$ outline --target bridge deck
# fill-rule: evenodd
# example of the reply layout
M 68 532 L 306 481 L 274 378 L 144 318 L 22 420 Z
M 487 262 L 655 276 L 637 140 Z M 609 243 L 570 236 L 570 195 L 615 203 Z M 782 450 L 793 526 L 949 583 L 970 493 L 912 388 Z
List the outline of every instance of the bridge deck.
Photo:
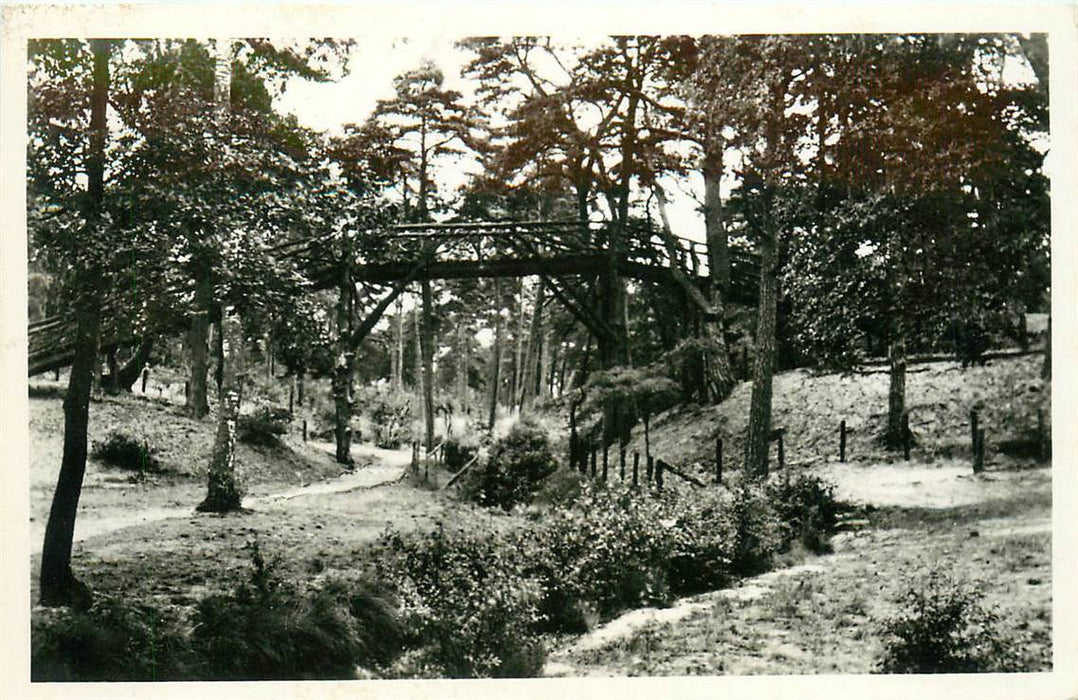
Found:
M 609 253 L 605 246 L 607 231 L 602 224 L 567 221 L 536 221 L 532 222 L 470 222 L 397 225 L 373 234 L 364 240 L 364 256 L 352 260 L 353 279 L 358 283 L 384 284 L 406 279 L 451 279 L 545 275 L 554 277 L 601 274 L 608 262 Z M 620 276 L 652 283 L 673 283 L 670 254 L 658 236 L 641 226 L 628 230 L 614 264 Z M 73 353 L 74 322 L 70 315 L 59 315 L 28 325 L 29 376 L 70 364 Z M 269 250 L 280 259 L 296 263 L 317 290 L 335 286 L 340 263 L 334 257 L 332 238 L 325 236 L 320 239 L 289 241 Z M 731 301 L 750 304 L 755 296 L 755 257 L 746 253 L 734 253 L 731 266 Z M 678 266 L 702 288 L 710 283 L 705 244 L 677 237 Z M 120 308 L 105 312 L 102 333 L 102 350 L 136 341 L 134 332 L 122 326 Z M 433 258 L 416 274 L 416 262 L 433 252 Z

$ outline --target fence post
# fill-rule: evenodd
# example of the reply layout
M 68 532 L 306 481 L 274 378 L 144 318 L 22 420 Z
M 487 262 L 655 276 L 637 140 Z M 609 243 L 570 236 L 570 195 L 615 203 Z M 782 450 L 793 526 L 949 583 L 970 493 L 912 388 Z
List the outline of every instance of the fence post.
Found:
M 847 436 L 846 421 L 842 420 L 840 423 L 839 433 L 840 431 L 839 450 L 840 463 L 845 463 L 846 459 L 846 444 Z
M 655 461 L 654 475 L 655 479 L 656 490 L 661 491 L 663 487 L 664 479 L 663 480 L 664 463 L 662 459 Z
M 648 485 L 650 486 L 653 477 L 654 469 L 654 457 L 649 454 L 646 460 L 646 480 Z
M 633 465 L 632 478 L 633 486 L 636 487 L 639 485 L 639 468 L 640 456 L 639 452 L 634 450 L 633 457 Z
M 971 445 L 974 451 L 976 450 L 978 427 L 978 412 L 975 408 L 970 410 Z
M 723 460 L 723 438 L 717 437 L 715 446 L 716 456 L 715 478 L 717 484 L 722 484 Z
M 778 433 L 778 467 L 781 471 L 785 466 L 784 441 L 784 430 L 780 430 Z
M 619 441 L 619 451 L 620 473 L 620 478 L 621 482 L 624 482 L 626 477 L 626 448 L 625 444 Z
M 602 453 L 602 469 L 601 478 L 603 483 L 606 483 L 608 476 L 608 465 L 609 447 L 604 438 Z
M 303 442 L 306 443 L 308 439 L 308 432 L 307 421 L 305 418 L 302 423 L 302 432 Z
M 1037 413 L 1038 421 L 1038 431 L 1040 460 L 1045 461 L 1051 457 L 1051 446 L 1050 437 L 1048 433 L 1043 409 L 1039 409 Z
M 597 449 L 593 441 L 590 445 L 590 475 L 593 480 L 597 477 Z
M 973 470 L 975 474 L 983 472 L 984 466 L 985 432 L 983 428 L 979 428 L 976 434 L 974 451 Z

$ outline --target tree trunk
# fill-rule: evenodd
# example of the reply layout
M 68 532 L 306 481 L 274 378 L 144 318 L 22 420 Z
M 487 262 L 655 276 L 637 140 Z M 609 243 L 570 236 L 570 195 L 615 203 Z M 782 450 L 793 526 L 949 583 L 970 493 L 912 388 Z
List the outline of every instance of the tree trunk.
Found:
M 496 307 L 495 328 L 492 350 L 491 390 L 488 431 L 493 431 L 496 422 L 500 380 L 502 335 L 502 322 L 500 304 L 500 281 L 495 279 L 495 296 L 499 301 Z
M 510 397 L 510 407 L 514 408 L 522 394 L 524 384 L 525 368 L 524 360 L 526 343 L 525 329 L 526 325 L 526 309 L 524 280 L 520 277 L 518 291 L 518 298 L 519 312 L 517 328 Z
M 520 405 L 522 414 L 530 409 L 532 401 L 536 395 L 542 393 L 543 377 L 543 368 L 539 360 L 542 351 L 540 347 L 543 337 L 543 310 L 545 291 L 545 278 L 540 277 L 537 288 L 533 311 L 523 363 L 524 367 Z
M 710 402 L 718 403 L 726 399 L 733 389 L 735 382 L 725 338 L 725 302 L 730 292 L 730 263 L 729 246 L 720 191 L 725 143 L 721 140 L 708 144 L 702 169 L 705 183 L 705 223 L 709 272 L 711 278 L 710 305 L 717 315 L 716 319 L 705 319 L 702 325 L 701 334 L 712 346 L 703 354 L 704 372 L 703 381 Z
M 336 307 L 336 355 L 332 383 L 335 411 L 335 460 L 339 463 L 350 467 L 353 463 L 351 453 L 352 384 L 354 371 L 354 355 L 351 344 L 352 326 L 352 300 L 353 288 L 349 258 L 349 246 L 346 240 L 342 248 L 342 261 Z
M 422 353 L 422 382 L 426 449 L 428 453 L 434 448 L 434 424 L 435 420 L 433 396 L 434 378 L 433 358 L 434 352 L 433 304 L 430 279 L 424 278 L 421 283 L 422 299 L 422 317 L 420 346 Z
M 905 394 L 907 359 L 904 325 L 900 320 L 895 324 L 889 348 L 889 363 L 888 420 L 885 441 L 887 445 L 893 448 L 902 447 L 904 435 Z
M 417 305 L 412 312 L 413 340 L 413 404 L 415 408 L 415 412 L 422 430 L 425 425 L 424 413 L 425 407 L 422 388 L 422 357 L 421 338 L 422 334 L 421 327 L 420 310 Z
M 242 491 L 236 472 L 235 445 L 244 373 L 243 362 L 243 329 L 238 310 L 230 305 L 221 307 L 217 330 L 218 363 L 216 372 L 218 379 L 218 425 L 208 473 L 208 489 L 206 499 L 195 508 L 201 512 L 227 512 L 241 507 Z M 226 137 L 225 124 L 230 103 L 231 87 L 231 41 L 217 40 L 215 50 L 214 91 L 216 125 L 222 144 Z
M 775 338 L 778 285 L 776 270 L 776 233 L 771 222 L 770 212 L 764 212 L 766 230 L 760 236 L 760 283 L 754 367 L 748 434 L 745 443 L 745 469 L 747 475 L 766 477 L 771 424 L 772 384 L 776 346 Z M 771 206 L 769 199 L 764 207 Z
M 208 473 L 208 491 L 205 500 L 195 508 L 201 512 L 226 512 L 240 508 L 242 491 L 236 472 L 235 455 L 235 444 L 240 405 L 242 374 L 241 368 L 243 348 L 242 325 L 235 308 L 222 309 L 221 331 L 223 354 L 222 385 L 218 407 L 218 425 Z
M 196 269 L 194 308 L 187 335 L 187 342 L 189 357 L 189 388 L 186 399 L 186 410 L 192 418 L 200 419 L 209 413 L 207 380 L 208 382 L 210 310 L 213 296 L 211 273 L 206 263 L 198 262 Z
M 398 296 L 395 303 L 394 332 L 394 342 L 391 354 L 391 386 L 394 393 L 400 393 L 403 389 L 402 373 L 403 365 L 404 335 L 403 329 L 404 321 L 402 298 Z
M 94 350 L 94 361 L 92 379 L 91 398 L 98 402 L 102 400 L 102 379 L 103 375 L 102 371 L 101 350 L 101 331 L 99 325 L 98 330 L 98 334 L 95 339 Z
M 905 394 L 907 359 L 905 309 L 905 267 L 899 263 L 902 259 L 902 248 L 897 227 L 892 223 L 892 230 L 888 237 L 888 245 L 892 262 L 889 271 L 892 297 L 891 304 L 891 332 L 888 353 L 890 367 L 887 426 L 884 438 L 885 445 L 894 449 L 902 447 L 905 430 Z
M 73 303 L 76 323 L 74 353 L 67 391 L 64 401 L 64 441 L 61 465 L 43 541 L 40 580 L 41 605 L 49 606 L 70 606 L 86 610 L 92 603 L 91 591 L 75 577 L 70 566 L 74 528 L 86 465 L 90 394 L 101 319 L 100 298 L 104 285 L 100 271 L 90 263 L 91 267 L 75 273 L 81 283 L 74 285 L 77 295 Z M 107 127 L 110 41 L 101 39 L 91 40 L 93 59 L 89 145 L 86 165 L 88 185 L 86 234 L 95 235 L 104 198 L 104 173 Z
M 468 404 L 468 362 L 463 319 L 458 316 L 455 331 L 456 338 L 455 342 L 457 357 L 457 379 L 456 393 L 459 406 L 462 413 L 466 413 Z

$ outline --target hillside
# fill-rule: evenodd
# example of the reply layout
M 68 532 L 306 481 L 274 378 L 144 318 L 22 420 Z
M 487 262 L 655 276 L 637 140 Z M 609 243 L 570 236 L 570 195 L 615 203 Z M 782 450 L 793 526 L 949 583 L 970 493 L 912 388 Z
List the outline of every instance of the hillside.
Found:
M 958 362 L 936 362 L 910 366 L 907 377 L 907 408 L 915 443 L 911 457 L 913 462 L 935 461 L 944 458 L 970 459 L 970 409 L 978 410 L 980 426 L 986 430 L 986 462 L 989 467 L 1001 457 L 1001 446 L 1010 441 L 1034 438 L 1039 410 L 1051 415 L 1050 397 L 1040 377 L 1041 354 L 990 359 L 984 367 L 962 368 Z M 775 375 L 772 428 L 785 428 L 786 462 L 803 464 L 838 461 L 840 421 L 846 420 L 848 463 L 892 462 L 897 456 L 882 449 L 877 441 L 886 423 L 888 375 L 884 367 L 864 372 L 847 374 L 817 374 L 801 369 Z M 651 420 L 652 454 L 675 464 L 698 464 L 701 471 L 709 470 L 714 463 L 715 437 L 723 438 L 726 468 L 740 460 L 751 400 L 751 382 L 741 382 L 727 401 L 715 407 L 678 407 Z M 643 429 L 638 426 L 630 449 L 643 451 Z M 772 465 L 777 459 L 772 448 Z

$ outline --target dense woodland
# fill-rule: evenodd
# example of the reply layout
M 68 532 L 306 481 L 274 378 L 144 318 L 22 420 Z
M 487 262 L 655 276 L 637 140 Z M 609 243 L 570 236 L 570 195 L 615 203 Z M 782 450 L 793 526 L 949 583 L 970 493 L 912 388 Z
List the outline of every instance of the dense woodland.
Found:
M 447 89 L 441 69 L 428 62 L 395 78 L 394 95 L 336 135 L 314 132 L 279 110 L 277 99 L 290 80 L 333 81 L 349 71 L 350 41 L 38 40 L 30 42 L 28 184 L 31 374 L 68 368 L 63 459 L 42 552 L 41 603 L 86 606 L 90 595 L 71 569 L 72 534 L 87 457 L 87 428 L 93 396 L 136 388 L 146 365 L 183 371 L 187 414 L 218 425 L 203 512 L 237 509 L 244 495 L 233 476 L 237 421 L 258 403 L 254 388 L 265 376 L 287 392 L 289 415 L 312 404 L 311 391 L 331 392 L 324 421 L 342 465 L 352 466 L 352 441 L 371 440 L 383 447 L 487 440 L 501 416 L 558 415 L 567 433 L 613 447 L 627 444 L 633 428 L 673 405 L 722 403 L 741 381 L 752 382 L 751 408 L 742 454 L 726 456 L 747 475 L 767 476 L 773 375 L 792 368 L 846 372 L 868 361 L 887 361 L 890 388 L 881 445 L 898 450 L 908 438 L 905 390 L 908 358 L 944 354 L 974 365 L 993 348 L 1027 346 L 1026 314 L 1049 311 L 1049 186 L 1042 168 L 1048 145 L 1048 56 L 1043 35 L 624 36 L 583 48 L 538 37 L 462 39 L 470 95 Z M 594 268 L 546 275 L 424 274 L 441 253 L 436 234 L 485 222 L 559 222 L 532 234 L 538 259 L 567 242 L 600 255 Z M 668 214 L 672 188 L 700 182 L 698 230 L 672 230 Z M 644 280 L 620 274 L 618 264 L 642 245 L 658 252 L 650 262 L 662 276 Z M 492 234 L 460 258 L 519 257 L 520 245 Z M 64 351 L 35 364 L 34 336 L 62 326 Z M 464 159 L 481 165 L 463 186 L 451 190 L 446 177 Z M 368 281 L 365 265 L 408 263 L 393 280 Z

